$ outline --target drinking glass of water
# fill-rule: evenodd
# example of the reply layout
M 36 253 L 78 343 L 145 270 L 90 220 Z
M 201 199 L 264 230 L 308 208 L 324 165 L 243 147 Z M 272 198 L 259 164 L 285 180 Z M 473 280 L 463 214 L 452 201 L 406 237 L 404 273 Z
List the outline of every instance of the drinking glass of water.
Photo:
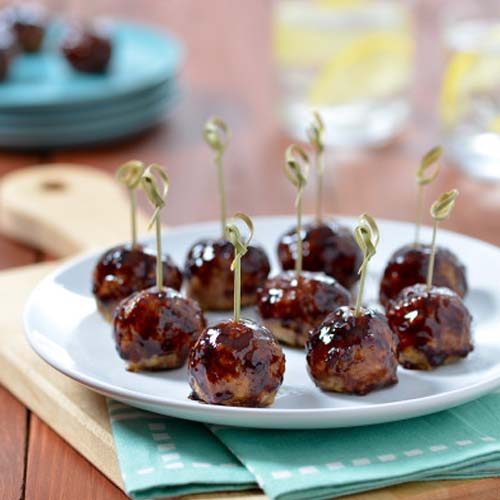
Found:
M 500 181 L 500 2 L 488 0 L 476 0 L 472 2 L 461 1 L 449 3 L 444 19 L 443 37 L 446 54 L 446 62 L 443 74 L 440 101 L 440 119 L 447 153 L 453 159 L 455 164 L 473 176 L 484 179 Z
M 300 139 L 305 139 L 304 128 L 311 118 L 311 109 L 318 110 L 327 124 L 325 142 L 335 146 L 358 147 L 384 144 L 401 130 L 409 115 L 410 108 L 408 92 L 412 78 L 413 58 L 413 41 L 409 11 L 406 3 L 398 0 L 277 0 L 274 5 L 273 28 L 273 49 L 280 92 L 279 112 L 282 123 L 291 134 Z

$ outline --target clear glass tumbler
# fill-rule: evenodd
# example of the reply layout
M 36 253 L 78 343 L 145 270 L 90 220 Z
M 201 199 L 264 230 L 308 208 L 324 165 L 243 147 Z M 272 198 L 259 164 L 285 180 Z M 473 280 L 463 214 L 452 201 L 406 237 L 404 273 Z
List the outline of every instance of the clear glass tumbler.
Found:
M 383 144 L 400 131 L 408 116 L 410 108 L 408 92 L 412 78 L 413 56 L 413 41 L 409 10 L 406 2 L 395 0 L 277 0 L 274 5 L 273 28 L 273 49 L 281 95 L 280 114 L 283 125 L 294 136 L 304 140 L 304 125 L 309 123 L 312 109 L 320 111 L 327 125 L 326 142 L 335 146 L 358 147 Z
M 450 2 L 444 14 L 443 40 L 446 52 L 446 62 L 443 74 L 440 99 L 440 118 L 447 154 L 453 159 L 455 164 L 473 176 L 484 179 L 500 181 L 500 2 L 496 0 L 477 0 L 473 2 L 467 1 Z

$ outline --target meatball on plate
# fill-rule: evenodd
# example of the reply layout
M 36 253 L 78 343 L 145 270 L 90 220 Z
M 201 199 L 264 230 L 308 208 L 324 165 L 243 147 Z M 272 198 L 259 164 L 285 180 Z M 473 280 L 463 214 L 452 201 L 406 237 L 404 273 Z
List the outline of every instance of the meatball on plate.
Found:
M 187 283 L 187 295 L 197 301 L 204 310 L 229 310 L 233 304 L 233 274 L 230 268 L 234 253 L 232 246 L 227 240 L 219 238 L 214 240 L 210 239 L 198 240 L 189 251 L 186 261 L 184 271 Z M 242 284 L 241 297 L 242 306 L 250 306 L 255 304 L 258 287 L 264 283 L 270 271 L 270 264 L 267 256 L 262 247 L 251 245 L 242 260 L 241 279 Z
M 146 249 L 140 245 L 133 246 L 125 245 L 110 248 L 99 259 L 93 272 L 92 283 L 92 290 L 95 296 L 98 309 L 107 321 L 112 321 L 114 311 L 120 302 L 135 292 L 152 287 L 155 281 L 156 256 L 152 254 L 150 249 Z M 183 277 L 181 272 L 168 255 L 164 255 L 162 260 L 166 286 L 180 291 Z
M 379 298 L 382 305 L 387 308 L 391 300 L 395 300 L 403 289 L 414 284 L 425 283 L 431 250 L 430 245 L 419 244 L 421 245 L 406 245 L 398 249 L 391 257 L 384 271 L 381 281 Z M 435 256 L 433 284 L 439 287 L 446 287 L 454 291 L 462 298 L 466 295 L 468 286 L 465 267 L 454 253 L 448 249 L 437 246 Z
M 391 329 L 385 317 L 380 313 L 367 309 L 358 316 L 354 313 L 354 309 L 343 306 L 332 313 L 310 335 L 307 347 L 307 361 L 310 374 L 317 386 L 326 391 L 364 395 L 374 390 L 395 384 L 397 380 L 396 372 L 397 364 L 398 339 Z
M 417 284 L 404 289 L 391 304 L 387 312 L 387 317 L 390 325 L 400 341 L 399 354 L 399 361 L 404 368 L 414 369 L 429 370 L 441 365 L 449 364 L 466 357 L 473 350 L 471 330 L 472 317 L 461 298 L 449 288 L 432 286 L 429 290 L 424 284 Z
M 350 293 L 334 279 L 322 273 L 302 272 L 298 278 L 294 271 L 287 271 L 267 280 L 257 294 L 258 300 L 257 307 L 264 324 L 272 331 L 277 339 L 288 345 L 298 347 L 305 347 L 310 331 L 322 322 L 324 318 L 338 307 L 348 305 L 350 300 Z
M 190 354 L 189 365 L 189 381 L 193 391 L 192 398 L 202 400 L 208 403 L 234 406 L 265 407 L 273 403 L 278 389 L 282 383 L 285 370 L 285 359 L 280 346 L 268 329 L 252 321 L 242 320 L 238 322 L 227 320 L 209 327 L 198 339 Z
M 379 300 L 379 286 L 385 266 L 393 253 L 413 239 L 414 226 L 409 223 L 378 220 L 380 243 L 367 271 L 362 308 L 370 312 L 354 320 L 350 314 L 357 288 L 353 287 L 351 304 L 335 304 L 321 319 L 325 327 L 323 336 L 315 323 L 317 336 L 306 335 L 317 360 L 308 365 L 307 350 L 278 343 L 272 328 L 266 325 L 255 306 L 241 308 L 241 315 L 248 323 L 231 324 L 229 311 L 204 311 L 206 327 L 196 320 L 196 313 L 184 314 L 188 307 L 167 307 L 156 315 L 151 313 L 152 322 L 159 327 L 163 313 L 173 327 L 166 335 L 136 337 L 126 310 L 118 309 L 116 318 L 119 343 L 115 344 L 112 328 L 99 313 L 91 288 L 91 274 L 103 250 L 85 255 L 63 265 L 34 289 L 27 303 L 24 318 L 28 341 L 37 353 L 55 368 L 93 390 L 129 405 L 170 416 L 215 424 L 254 428 L 301 429 L 348 427 L 401 420 L 440 411 L 472 400 L 500 387 L 500 339 L 497 326 L 500 322 L 500 249 L 478 240 L 442 229 L 439 233 L 439 245 L 456 253 L 467 270 L 467 293 L 463 299 L 454 290 L 439 294 L 439 301 L 426 301 L 413 291 L 394 307 L 386 322 Z M 216 240 L 221 234 L 220 221 L 173 227 L 166 231 L 163 249 L 178 264 L 183 262 L 193 244 L 203 238 Z M 282 273 L 275 249 L 280 236 L 295 223 L 295 217 L 253 217 L 255 239 L 270 258 L 270 279 Z M 426 326 L 436 318 L 436 312 L 446 325 L 428 344 L 425 340 Z M 160 355 L 169 356 L 163 360 L 171 369 L 159 372 L 141 363 L 154 365 Z M 354 229 L 358 218 L 338 217 L 338 223 Z M 408 364 L 415 363 L 441 364 L 435 369 L 416 369 Z M 180 292 L 170 291 L 166 299 L 177 301 L 177 292 L 186 297 L 186 279 Z M 431 228 L 421 227 L 421 242 L 431 241 Z M 195 357 L 185 346 L 199 342 Z M 154 301 L 144 298 L 144 307 L 155 310 Z M 138 292 L 137 309 L 140 313 L 144 292 Z M 411 324 L 417 331 L 416 335 L 403 331 Z M 338 347 L 342 355 L 334 356 L 327 351 Z M 416 351 L 407 350 L 415 341 L 420 348 Z M 149 246 L 154 245 L 154 238 L 139 243 Z M 174 334 L 176 326 L 186 342 Z M 338 322 L 332 314 L 345 314 Z M 421 310 L 423 318 L 411 318 Z M 399 359 L 394 351 L 399 340 Z M 415 309 L 420 303 L 428 307 Z

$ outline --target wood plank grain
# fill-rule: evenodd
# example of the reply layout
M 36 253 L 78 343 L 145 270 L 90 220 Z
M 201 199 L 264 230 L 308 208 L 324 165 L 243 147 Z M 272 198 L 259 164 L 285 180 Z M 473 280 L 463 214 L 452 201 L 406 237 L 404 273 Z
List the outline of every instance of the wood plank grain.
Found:
M 489 478 L 487 479 L 468 480 L 438 481 L 408 483 L 373 491 L 343 497 L 339 500 L 443 500 L 498 500 L 500 497 L 500 478 Z
M 82 500 L 124 500 L 129 498 L 120 490 L 36 416 L 32 413 L 31 418 L 25 497 L 26 500 L 38 500 L 42 499 L 59 500 L 75 499 Z
M 0 497 L 4 500 L 18 500 L 22 498 L 24 482 L 26 444 L 28 429 L 27 425 L 29 414 L 26 408 L 5 389 L 0 385 L 0 402 L 1 414 L 0 437 Z
M 0 384 L 0 402 L 1 414 L 0 437 L 0 498 L 7 500 L 18 500 L 23 498 L 24 492 L 25 469 L 29 423 L 29 410 Z M 37 258 L 37 252 L 32 248 L 14 241 L 0 234 L 0 270 L 34 263 Z M 26 164 L 36 163 L 37 155 L 20 155 L 5 153 L 0 153 L 0 176 Z
M 58 431 L 61 436 L 75 447 L 102 471 L 117 484 L 121 486 L 121 478 L 119 472 L 104 398 L 89 390 L 53 369 L 34 353 L 28 344 L 23 332 L 22 321 L 22 313 L 28 294 L 38 282 L 55 267 L 46 263 L 14 270 L 0 272 L 0 289 L 9 291 L 2 299 L 2 305 L 9 314 L 0 314 L 0 383 L 4 384 L 22 401 Z
M 44 155 L 39 152 L 30 153 L 16 152 L 10 152 L 0 151 L 0 177 L 7 173 L 24 166 L 37 164 L 42 159 Z
M 20 266 L 28 265 L 36 261 L 37 252 L 32 248 L 26 245 L 14 241 L 0 234 L 0 270 Z

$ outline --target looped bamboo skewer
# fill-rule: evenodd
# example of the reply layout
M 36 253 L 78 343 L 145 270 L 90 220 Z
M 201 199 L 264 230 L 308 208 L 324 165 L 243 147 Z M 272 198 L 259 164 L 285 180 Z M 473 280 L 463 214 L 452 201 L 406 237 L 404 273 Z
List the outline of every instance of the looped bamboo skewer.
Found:
M 243 213 L 236 213 L 233 217 L 233 221 L 228 222 L 225 229 L 225 234 L 227 238 L 234 247 L 234 258 L 231 264 L 231 269 L 234 273 L 234 321 L 236 322 L 240 321 L 241 302 L 241 259 L 246 254 L 249 245 L 253 237 L 254 231 L 254 227 L 251 218 Z M 236 223 L 237 218 L 247 226 L 248 234 L 247 238 L 243 240 L 241 233 Z
M 220 213 L 222 232 L 224 235 L 226 224 L 227 213 L 226 206 L 226 200 L 224 183 L 223 156 L 229 142 L 231 135 L 229 128 L 225 122 L 221 118 L 213 117 L 208 120 L 204 126 L 203 135 L 205 141 L 215 153 L 214 161 L 217 168 L 218 183 L 220 203 Z
M 323 185 L 324 163 L 324 143 L 323 139 L 325 128 L 324 123 L 319 112 L 313 110 L 313 120 L 306 130 L 309 142 L 314 150 L 315 154 L 316 186 L 316 221 L 318 224 L 322 222 L 323 218 Z
M 297 254 L 295 260 L 295 269 L 297 280 L 300 276 L 302 271 L 303 250 L 302 245 L 302 198 L 304 189 L 306 185 L 309 167 L 309 157 L 300 146 L 293 144 L 288 147 L 285 154 L 285 165 L 284 170 L 287 177 L 290 181 L 297 189 L 297 194 L 295 203 L 297 214 L 297 224 L 296 228 L 297 246 Z
M 427 278 L 427 291 L 431 291 L 433 278 L 436 248 L 436 239 L 438 226 L 439 222 L 447 219 L 450 215 L 455 205 L 455 201 L 459 194 L 458 190 L 454 189 L 444 193 L 431 205 L 430 213 L 433 220 L 433 232 L 431 246 L 431 252 L 428 269 Z
M 159 290 L 163 288 L 164 283 L 161 240 L 161 227 L 160 214 L 161 210 L 165 205 L 165 201 L 169 188 L 169 178 L 163 167 L 157 164 L 151 164 L 144 172 L 141 178 L 141 185 L 152 206 L 154 207 L 154 211 L 148 226 L 150 229 L 154 224 L 156 227 L 156 248 L 157 252 L 156 269 L 156 283 Z M 162 182 L 162 188 L 158 185 Z
M 117 169 L 116 175 L 117 179 L 127 187 L 129 196 L 130 204 L 131 234 L 131 244 L 132 248 L 136 246 L 137 242 L 137 214 L 135 190 L 139 187 L 145 168 L 145 166 L 143 162 L 136 160 L 130 160 Z
M 355 317 L 359 316 L 362 304 L 368 264 L 371 259 L 376 253 L 376 249 L 380 239 L 379 229 L 374 219 L 369 215 L 365 213 L 360 216 L 359 222 L 355 229 L 354 234 L 356 241 L 360 248 L 363 254 L 363 261 L 358 272 L 361 276 L 360 281 L 355 309 Z
M 432 183 L 436 179 L 439 174 L 441 167 L 439 160 L 441 157 L 443 152 L 442 147 L 436 146 L 427 152 L 423 157 L 416 173 L 417 191 L 417 205 L 416 214 L 415 237 L 415 246 L 419 245 L 420 231 L 422 219 L 424 187 Z M 429 174 L 428 172 L 429 168 L 434 165 L 435 166 L 434 170 Z

